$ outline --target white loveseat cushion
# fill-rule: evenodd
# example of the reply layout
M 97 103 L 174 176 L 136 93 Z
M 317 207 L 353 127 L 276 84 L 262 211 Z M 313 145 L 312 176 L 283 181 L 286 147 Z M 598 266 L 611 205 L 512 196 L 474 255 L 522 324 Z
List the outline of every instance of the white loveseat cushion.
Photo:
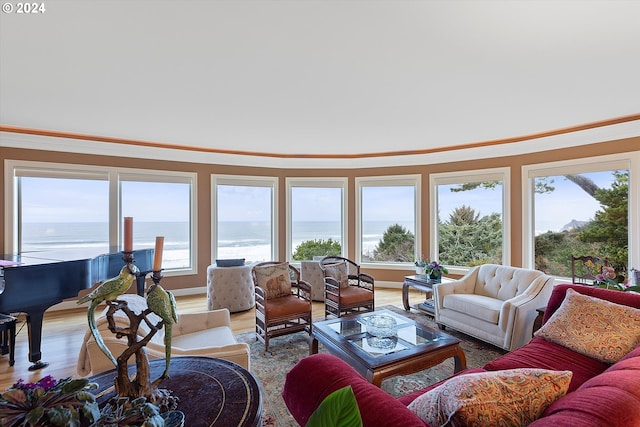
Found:
M 504 301 L 486 296 L 471 294 L 452 294 L 444 296 L 443 303 L 443 307 L 449 309 L 466 314 L 475 318 L 494 324 L 498 324 L 501 307 Z
M 223 346 L 237 343 L 230 327 L 224 326 L 220 326 L 196 332 L 172 337 L 172 347 L 175 347 L 183 349 L 192 349 L 210 347 L 215 344 L 215 346 Z M 163 333 L 158 334 L 163 338 Z

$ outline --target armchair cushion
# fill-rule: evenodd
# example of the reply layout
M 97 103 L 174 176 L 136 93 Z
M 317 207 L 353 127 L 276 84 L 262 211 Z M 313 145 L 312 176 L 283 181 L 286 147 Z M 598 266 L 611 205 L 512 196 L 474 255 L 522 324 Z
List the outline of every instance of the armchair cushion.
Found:
M 371 291 L 355 286 L 347 286 L 346 288 L 342 288 L 340 292 L 340 303 L 345 304 L 357 304 L 355 303 L 366 301 L 371 299 Z M 337 302 L 337 296 L 333 293 L 327 293 L 326 298 Z
M 348 267 L 346 262 L 342 261 L 334 264 L 323 265 L 326 277 L 327 276 L 333 277 L 339 284 L 342 289 L 349 287 L 348 274 Z
M 276 319 L 285 316 L 290 316 L 308 311 L 310 306 L 310 302 L 291 294 L 282 297 L 270 299 L 268 304 L 264 306 L 269 319 Z
M 437 387 L 428 391 L 411 402 L 408 407 L 429 425 L 436 426 L 454 425 L 475 426 L 481 427 L 490 424 L 516 426 L 524 426 L 539 418 L 547 407 L 556 400 L 566 394 L 572 375 L 572 371 L 552 371 L 540 369 L 524 369 L 476 373 L 454 377 Z
M 568 289 L 563 303 L 535 335 L 605 363 L 614 364 L 640 344 L 640 309 L 617 304 L 601 299 L 581 294 L 572 289 Z
M 254 272 L 256 280 L 256 285 L 266 290 L 266 298 L 269 299 L 283 297 L 291 294 L 291 281 L 289 273 L 289 264 L 286 262 L 276 264 L 254 267 Z

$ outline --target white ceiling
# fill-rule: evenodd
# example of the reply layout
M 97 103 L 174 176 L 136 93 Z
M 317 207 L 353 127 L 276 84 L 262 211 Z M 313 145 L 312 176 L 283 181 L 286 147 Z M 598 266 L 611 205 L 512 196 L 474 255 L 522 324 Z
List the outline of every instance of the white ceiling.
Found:
M 508 138 L 640 113 L 640 1 L 436 1 L 364 1 L 350 0 L 233 1 L 49 0 L 43 14 L 0 14 L 0 124 L 181 145 L 269 153 L 318 154 L 353 154 L 415 150 Z

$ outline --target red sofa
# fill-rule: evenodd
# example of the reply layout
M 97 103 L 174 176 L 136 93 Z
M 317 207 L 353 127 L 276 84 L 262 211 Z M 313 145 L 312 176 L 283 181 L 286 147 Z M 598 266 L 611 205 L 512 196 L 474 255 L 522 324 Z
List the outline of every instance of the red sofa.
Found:
M 640 345 L 612 366 L 605 364 L 543 339 L 536 337 L 524 346 L 493 361 L 481 368 L 469 369 L 459 374 L 520 368 L 541 368 L 555 370 L 571 370 L 573 375 L 567 394 L 549 406 L 541 417 L 530 425 L 534 427 L 557 426 L 581 427 L 594 426 L 629 427 L 640 426 Z M 396 399 L 369 383 L 348 365 L 337 357 L 327 354 L 316 354 L 303 359 L 287 374 L 282 396 L 291 414 L 300 425 L 305 425 L 309 417 L 326 396 L 332 392 L 347 385 L 351 385 L 357 400 L 364 426 L 384 427 L 413 426 L 424 427 L 425 423 L 406 407 L 415 398 L 439 383 Z M 577 285 L 558 285 L 554 289 L 548 302 L 543 321 L 547 320 L 563 301 L 567 289 L 572 288 L 581 293 L 640 309 L 640 295 Z

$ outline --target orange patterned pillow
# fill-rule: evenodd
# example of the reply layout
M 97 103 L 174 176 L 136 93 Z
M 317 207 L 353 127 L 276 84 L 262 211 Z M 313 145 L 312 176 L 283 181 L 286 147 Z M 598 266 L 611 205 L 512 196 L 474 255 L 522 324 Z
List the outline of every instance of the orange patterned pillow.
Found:
M 263 266 L 258 266 L 254 267 L 257 287 L 258 286 L 266 290 L 266 299 L 277 298 L 291 294 L 291 283 L 289 273 L 289 265 L 286 261 L 278 264 Z
M 640 309 L 618 304 L 598 298 L 582 294 L 572 289 L 567 289 L 565 298 L 560 306 L 547 321 L 534 335 L 540 337 L 602 362 L 611 364 L 615 363 L 640 344 Z
M 453 377 L 441 385 L 421 395 L 408 405 L 408 408 L 424 421 L 433 426 L 458 426 L 475 427 L 498 426 L 526 426 L 541 416 L 545 409 L 556 400 L 566 394 L 572 375 L 572 371 L 555 371 L 527 368 L 509 370 L 474 373 Z

